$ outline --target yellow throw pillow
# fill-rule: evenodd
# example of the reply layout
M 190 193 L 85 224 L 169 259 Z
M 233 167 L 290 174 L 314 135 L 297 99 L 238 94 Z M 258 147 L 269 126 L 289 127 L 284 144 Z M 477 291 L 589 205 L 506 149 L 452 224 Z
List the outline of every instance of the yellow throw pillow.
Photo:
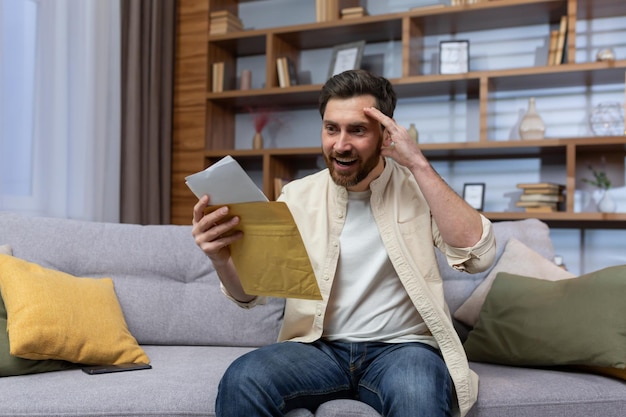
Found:
M 28 359 L 57 359 L 84 364 L 149 363 L 149 358 L 129 331 L 116 295 L 112 278 L 78 278 L 60 271 L 44 268 L 39 265 L 9 256 L 0 254 L 0 291 L 7 310 L 7 331 L 9 335 L 10 353 L 15 356 Z

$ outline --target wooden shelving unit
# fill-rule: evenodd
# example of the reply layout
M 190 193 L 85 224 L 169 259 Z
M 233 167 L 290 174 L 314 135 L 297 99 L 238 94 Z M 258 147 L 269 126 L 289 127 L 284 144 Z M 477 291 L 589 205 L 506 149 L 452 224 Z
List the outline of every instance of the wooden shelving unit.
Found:
M 370 42 L 401 42 L 402 56 L 401 77 L 391 79 L 400 98 L 451 95 L 461 92 L 479 102 L 479 131 L 477 140 L 460 143 L 423 144 L 422 149 L 431 160 L 531 158 L 558 160 L 564 165 L 563 180 L 566 185 L 566 211 L 542 214 L 514 212 L 485 213 L 493 220 L 514 220 L 536 216 L 554 226 L 575 227 L 626 228 L 626 214 L 574 213 L 574 192 L 580 183 L 590 157 L 608 154 L 626 156 L 626 136 L 554 138 L 532 141 L 493 141 L 488 136 L 489 101 L 494 93 L 561 87 L 594 86 L 626 83 L 626 60 L 576 63 L 576 22 L 580 19 L 626 15 L 626 2 L 610 0 L 509 0 L 487 1 L 468 5 L 416 10 L 344 20 L 337 19 L 324 22 L 250 30 L 209 36 L 209 12 L 227 9 L 236 15 L 241 0 L 178 0 L 178 36 L 176 65 L 172 194 L 172 224 L 188 224 L 195 198 L 184 184 L 184 177 L 202 169 L 226 155 L 232 155 L 245 167 L 262 173 L 263 191 L 269 196 L 274 196 L 274 177 L 294 178 L 301 169 L 315 169 L 320 152 L 318 147 L 251 150 L 235 149 L 235 117 L 250 108 L 270 103 L 290 108 L 315 109 L 321 84 L 308 84 L 285 88 L 278 87 L 275 61 L 278 56 L 289 56 L 297 65 L 302 51 L 320 48 L 332 48 L 340 38 L 342 43 L 363 40 Z M 557 66 L 532 66 L 502 70 L 478 71 L 455 75 L 421 74 L 419 69 L 424 36 L 540 24 L 556 25 L 563 15 L 568 16 L 567 62 Z M 234 69 L 240 57 L 265 55 L 265 82 L 263 88 L 247 90 L 228 89 L 219 93 L 211 92 L 211 64 L 223 60 Z M 326 0 L 337 17 L 341 7 L 355 3 Z

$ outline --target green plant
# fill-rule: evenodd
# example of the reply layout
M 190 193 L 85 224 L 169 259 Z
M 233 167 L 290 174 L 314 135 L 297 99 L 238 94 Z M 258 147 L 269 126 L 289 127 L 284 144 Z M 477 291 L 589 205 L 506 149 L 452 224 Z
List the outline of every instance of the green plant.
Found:
M 610 189 L 612 184 L 605 171 L 603 170 L 598 170 L 594 169 L 591 165 L 587 166 L 592 173 L 594 180 L 585 178 L 581 180 L 586 183 L 604 190 Z

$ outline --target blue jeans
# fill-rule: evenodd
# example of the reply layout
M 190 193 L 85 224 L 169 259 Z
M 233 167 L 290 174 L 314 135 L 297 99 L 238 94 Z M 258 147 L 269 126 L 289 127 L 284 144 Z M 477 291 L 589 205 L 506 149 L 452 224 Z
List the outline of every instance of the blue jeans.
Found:
M 395 344 L 375 343 L 344 343 L 319 340 L 313 343 L 286 342 L 269 345 L 245 354 L 232 363 L 220 382 L 216 403 L 216 416 L 221 417 L 240 417 L 283 416 L 292 409 L 305 408 L 314 412 L 319 405 L 332 399 L 355 399 L 368 404 L 385 417 L 429 417 L 450 416 L 452 407 L 452 382 L 446 366 L 438 350 L 419 342 Z

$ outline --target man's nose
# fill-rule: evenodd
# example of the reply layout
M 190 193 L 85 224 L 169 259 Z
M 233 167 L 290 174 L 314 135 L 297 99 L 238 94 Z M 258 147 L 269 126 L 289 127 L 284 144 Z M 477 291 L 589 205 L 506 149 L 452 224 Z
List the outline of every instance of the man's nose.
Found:
M 336 142 L 335 143 L 334 149 L 339 152 L 343 152 L 350 149 L 351 145 L 351 141 L 350 136 L 347 131 L 341 131 Z

